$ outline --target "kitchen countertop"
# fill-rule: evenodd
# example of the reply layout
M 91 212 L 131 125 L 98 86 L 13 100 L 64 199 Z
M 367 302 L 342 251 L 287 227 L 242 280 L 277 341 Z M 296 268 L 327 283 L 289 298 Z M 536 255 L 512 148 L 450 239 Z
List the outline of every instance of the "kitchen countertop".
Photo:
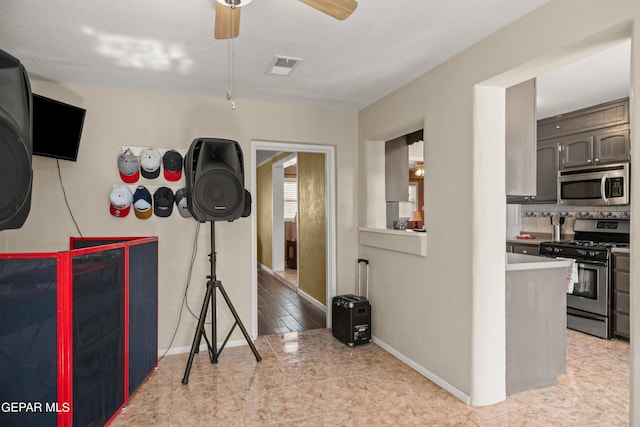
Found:
M 506 242 L 508 243 L 512 243 L 530 245 L 537 245 L 541 243 L 542 242 L 550 241 L 551 240 L 550 236 L 549 238 L 545 238 L 535 237 L 531 239 L 518 239 L 514 237 L 507 237 Z
M 562 268 L 569 267 L 572 263 L 568 260 L 564 260 L 553 258 L 529 255 L 514 253 L 506 253 L 505 262 L 505 269 L 507 272 L 511 271 L 540 269 L 557 268 Z
M 630 254 L 630 248 L 613 247 L 615 248 L 611 248 L 611 252 L 622 253 Z
M 506 241 L 509 243 L 528 244 L 533 245 L 537 245 L 542 242 L 551 241 L 551 234 L 524 233 L 521 234 L 527 234 L 532 236 L 534 238 L 528 239 L 519 239 L 514 236 L 507 237 Z
M 528 234 L 532 236 L 532 239 L 517 239 L 516 236 L 508 236 L 506 240 L 509 243 L 527 244 L 532 245 L 537 245 L 543 242 L 547 242 L 552 240 L 551 233 L 528 233 L 524 232 L 521 234 Z M 562 240 L 573 240 L 573 234 L 562 234 Z

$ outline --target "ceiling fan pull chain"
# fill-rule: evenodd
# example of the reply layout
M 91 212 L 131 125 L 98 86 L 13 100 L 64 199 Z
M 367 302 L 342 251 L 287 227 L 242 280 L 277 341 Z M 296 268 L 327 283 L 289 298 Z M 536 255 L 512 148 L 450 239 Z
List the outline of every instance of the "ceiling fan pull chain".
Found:
M 227 100 L 231 101 L 231 106 L 232 110 L 235 110 L 235 102 L 234 98 L 235 84 L 235 49 L 234 38 L 227 39 L 228 44 L 227 49 L 228 62 L 227 71 L 228 88 L 226 96 Z M 229 27 L 231 30 L 231 34 L 234 34 L 235 30 L 234 20 L 231 18 L 231 14 L 229 14 Z M 235 9 L 235 4 L 231 3 L 230 5 L 231 9 Z
M 232 98 L 231 81 L 231 40 L 230 38 L 227 42 L 227 91 L 226 96 L 227 100 L 231 101 Z
M 232 102 L 232 110 L 235 110 L 235 102 L 234 98 L 235 94 L 235 44 L 234 39 L 232 39 L 231 44 L 231 80 Z

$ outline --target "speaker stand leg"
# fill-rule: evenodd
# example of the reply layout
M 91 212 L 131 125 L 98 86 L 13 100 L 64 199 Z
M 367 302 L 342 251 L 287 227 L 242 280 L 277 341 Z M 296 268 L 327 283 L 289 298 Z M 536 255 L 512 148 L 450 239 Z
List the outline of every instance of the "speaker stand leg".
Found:
M 206 338 L 204 327 L 206 318 L 207 309 L 215 292 L 215 288 L 213 283 L 210 279 L 207 283 L 207 288 L 203 302 L 195 335 L 192 344 L 188 360 L 182 382 L 183 384 L 187 384 L 195 354 L 199 352 L 202 337 L 204 336 L 210 355 L 212 354 L 212 346 Z M 215 326 L 212 325 L 212 330 L 215 330 Z
M 215 227 L 214 222 L 211 222 L 211 253 L 209 256 L 210 260 L 211 274 L 208 278 L 206 291 L 201 310 L 188 361 L 182 381 L 183 384 L 187 384 L 194 357 L 199 350 L 202 338 L 204 337 L 209 352 L 211 363 L 217 363 L 219 356 L 224 348 L 236 326 L 239 326 L 244 337 L 251 349 L 257 362 L 262 360 L 252 340 L 242 322 L 222 284 L 216 277 Z M 217 335 L 216 326 L 217 318 L 216 289 L 219 289 L 229 309 L 234 317 L 235 321 L 219 349 L 217 349 Z M 209 343 L 204 329 L 207 310 L 210 303 L 211 305 L 211 331 L 212 339 Z

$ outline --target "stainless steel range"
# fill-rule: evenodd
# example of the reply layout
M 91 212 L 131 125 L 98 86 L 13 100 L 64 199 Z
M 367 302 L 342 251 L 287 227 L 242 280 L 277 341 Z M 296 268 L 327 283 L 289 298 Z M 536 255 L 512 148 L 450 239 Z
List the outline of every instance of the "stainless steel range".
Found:
M 630 229 L 629 221 L 624 219 L 576 219 L 574 226 L 574 240 L 547 242 L 540 243 L 540 255 L 545 256 L 574 259 L 576 266 L 573 277 L 575 283 L 567 288 L 567 327 L 606 339 L 612 337 L 612 300 L 611 277 L 611 249 L 615 247 L 628 247 L 629 243 Z

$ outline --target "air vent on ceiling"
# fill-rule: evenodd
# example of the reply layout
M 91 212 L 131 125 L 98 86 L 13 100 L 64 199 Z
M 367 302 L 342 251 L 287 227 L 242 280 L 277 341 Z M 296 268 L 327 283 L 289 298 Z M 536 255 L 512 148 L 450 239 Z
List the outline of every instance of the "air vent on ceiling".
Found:
M 293 70 L 298 64 L 302 59 L 298 58 L 281 56 L 276 55 L 271 62 L 267 70 L 269 74 L 281 76 L 286 76 L 290 75 Z

